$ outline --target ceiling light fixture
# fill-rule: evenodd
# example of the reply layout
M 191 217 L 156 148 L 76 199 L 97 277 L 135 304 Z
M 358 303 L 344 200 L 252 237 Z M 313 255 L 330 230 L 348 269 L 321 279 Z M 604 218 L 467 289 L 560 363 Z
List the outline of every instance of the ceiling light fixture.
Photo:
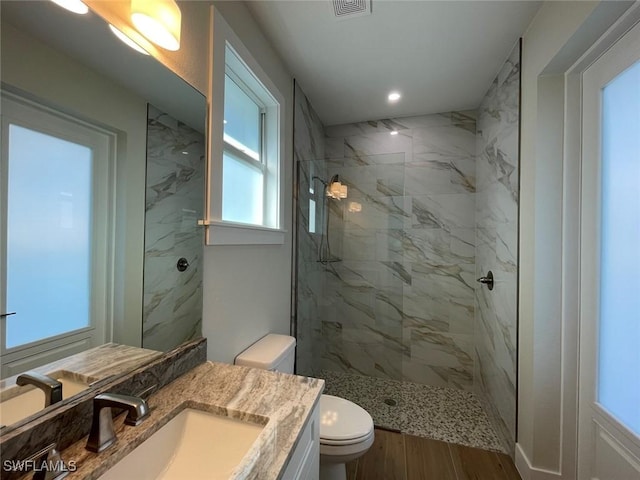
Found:
M 180 47 L 181 25 L 181 12 L 179 7 L 174 0 L 131 0 L 131 19 L 136 28 L 149 40 L 159 46 L 170 51 L 177 51 Z
M 397 92 L 391 92 L 388 96 L 388 100 L 391 102 L 395 102 L 399 100 L 401 98 L 401 94 Z
M 398 131 L 394 131 L 396 130 L 392 131 L 391 130 L 390 135 L 396 136 L 394 135 L 398 135 Z
M 144 49 L 122 31 L 115 27 L 111 24 L 108 25 L 110 29 L 115 36 L 128 46 L 136 51 L 145 55 L 150 55 Z
M 71 12 L 79 14 L 84 14 L 88 13 L 89 9 L 87 5 L 80 0 L 51 0 L 56 4 L 62 7 Z

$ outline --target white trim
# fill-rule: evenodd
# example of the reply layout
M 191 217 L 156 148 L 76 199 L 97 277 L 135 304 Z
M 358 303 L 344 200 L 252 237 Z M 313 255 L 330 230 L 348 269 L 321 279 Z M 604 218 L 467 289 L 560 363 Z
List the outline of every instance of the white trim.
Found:
M 279 245 L 284 244 L 286 230 L 269 228 L 260 226 L 218 221 L 207 222 L 209 240 L 207 245 Z
M 602 250 L 603 206 L 602 147 L 603 95 L 604 87 L 638 61 L 638 50 L 636 45 L 640 44 L 640 25 L 620 37 L 607 40 L 605 44 L 609 49 L 587 68 L 582 71 L 582 155 L 582 195 L 580 199 L 581 227 L 580 241 L 581 267 L 579 302 L 581 313 L 579 319 L 580 325 L 578 459 L 578 478 L 590 478 L 606 465 L 612 468 L 615 463 L 621 469 L 611 477 L 621 478 L 620 472 L 634 468 L 637 472 L 640 453 L 640 438 L 605 410 L 598 400 L 599 371 L 598 366 L 598 348 L 600 344 L 600 316 L 601 312 L 600 283 L 602 276 Z M 611 458 L 602 463 L 598 445 L 602 440 L 599 431 L 605 431 L 608 438 L 629 451 L 628 461 L 625 454 L 618 452 L 614 463 Z M 628 478 L 640 478 L 640 471 L 637 476 Z
M 633 23 L 632 18 L 638 14 L 640 3 L 622 12 L 623 3 L 601 2 L 550 59 L 543 63 L 539 58 L 527 57 L 526 47 L 523 53 L 523 75 L 529 73 L 529 79 L 523 79 L 523 103 L 530 109 L 523 113 L 523 125 L 535 119 L 538 124 L 525 126 L 535 133 L 535 146 L 523 144 L 523 161 L 535 162 L 536 177 L 534 206 L 537 213 L 532 231 L 520 236 L 521 250 L 531 249 L 530 237 L 534 234 L 535 262 L 529 266 L 535 270 L 533 290 L 536 299 L 532 306 L 524 305 L 530 300 L 521 295 L 520 309 L 531 308 L 526 312 L 521 311 L 521 319 L 531 312 L 531 325 L 521 325 L 519 382 L 535 382 L 533 389 L 520 387 L 518 440 L 514 460 L 523 480 L 575 479 L 577 474 L 577 416 L 579 281 L 580 184 L 581 122 L 581 72 L 597 59 Z M 560 195 L 543 187 L 556 184 L 547 178 L 558 174 L 557 162 L 561 165 Z M 531 63 L 540 62 L 532 82 Z M 527 328 L 533 336 L 533 341 L 521 337 Z M 558 229 L 557 216 L 551 212 L 561 210 L 561 225 Z M 520 274 L 522 292 L 527 289 Z M 551 202 L 545 202 L 549 193 L 554 197 Z M 555 343 L 549 356 L 549 343 Z M 557 128 L 548 128 L 554 120 Z M 561 126 L 556 125 L 560 116 Z M 557 303 L 558 290 L 561 294 Z M 525 82 L 529 89 L 525 92 Z
M 533 467 L 530 461 L 522 448 L 521 444 L 516 443 L 515 458 L 515 466 L 523 480 L 560 480 L 563 476 L 558 472 L 552 471 Z
M 284 244 L 284 231 L 279 229 L 284 218 L 284 189 L 285 133 L 282 129 L 285 101 L 285 97 L 268 76 L 240 39 L 233 31 L 216 8 L 211 6 L 211 64 L 209 84 L 209 135 L 207 193 L 206 217 L 201 224 L 206 226 L 205 245 Z M 222 220 L 223 169 L 224 133 L 224 85 L 226 66 L 229 61 L 243 64 L 255 80 L 260 83 L 268 95 L 273 98 L 274 104 L 265 106 L 265 112 L 268 118 L 265 135 L 266 140 L 277 131 L 277 142 L 266 142 L 264 152 L 267 178 L 266 183 L 276 185 L 277 195 L 271 196 L 267 195 L 265 205 L 265 227 L 243 226 Z M 227 47 L 233 52 L 232 59 L 227 59 Z M 276 206 L 267 204 L 275 197 Z M 277 165 L 272 165 L 273 159 L 277 159 Z

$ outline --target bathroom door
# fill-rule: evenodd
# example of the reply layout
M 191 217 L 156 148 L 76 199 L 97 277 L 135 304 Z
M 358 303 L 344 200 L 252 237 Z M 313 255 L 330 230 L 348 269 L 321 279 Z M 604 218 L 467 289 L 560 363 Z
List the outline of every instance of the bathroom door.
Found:
M 581 283 L 579 419 L 579 446 L 578 475 L 580 479 L 633 480 L 640 479 L 640 25 L 636 25 L 583 73 L 582 168 Z
M 83 123 L 17 96 L 2 92 L 2 151 L 0 169 L 0 345 L 3 378 L 103 343 L 108 333 L 106 320 L 109 308 L 108 277 L 110 216 L 109 211 L 109 136 Z

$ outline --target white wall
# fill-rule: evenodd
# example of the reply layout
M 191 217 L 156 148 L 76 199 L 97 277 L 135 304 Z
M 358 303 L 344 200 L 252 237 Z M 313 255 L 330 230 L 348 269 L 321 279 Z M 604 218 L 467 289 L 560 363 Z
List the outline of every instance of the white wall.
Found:
M 567 248 L 567 239 L 575 228 L 575 218 L 566 218 L 575 211 L 571 198 L 576 193 L 575 182 L 579 175 L 579 159 L 572 145 L 564 142 L 566 138 L 575 136 L 577 118 L 568 121 L 566 105 L 575 105 L 576 98 L 566 97 L 569 78 L 564 74 L 628 6 L 620 2 L 560 2 L 544 3 L 523 37 L 521 119 L 521 143 L 519 345 L 518 435 L 516 454 L 516 464 L 524 479 L 575 478 L 577 430 L 577 353 L 578 311 L 571 306 L 575 302 L 577 270 L 575 242 Z M 578 159 L 567 169 L 569 157 Z
M 144 196 L 146 153 L 146 128 L 147 110 L 146 101 L 90 69 L 3 22 L 2 27 L 2 81 L 27 92 L 48 105 L 118 133 L 118 149 L 116 206 L 118 214 L 116 226 L 116 252 L 114 332 L 114 341 L 141 347 L 142 298 L 142 279 L 144 228 Z
M 293 167 L 292 144 L 293 80 L 280 59 L 260 31 L 248 10 L 242 2 L 224 2 L 215 2 L 216 14 L 220 13 L 275 85 L 285 99 L 284 109 L 284 120 L 281 128 L 285 135 L 283 156 L 284 174 L 284 215 L 282 227 L 287 230 L 284 245 L 205 246 L 203 291 L 204 295 L 203 324 L 203 334 L 208 340 L 208 359 L 231 363 L 238 353 L 269 332 L 289 334 L 291 305 L 292 210 L 292 183 Z

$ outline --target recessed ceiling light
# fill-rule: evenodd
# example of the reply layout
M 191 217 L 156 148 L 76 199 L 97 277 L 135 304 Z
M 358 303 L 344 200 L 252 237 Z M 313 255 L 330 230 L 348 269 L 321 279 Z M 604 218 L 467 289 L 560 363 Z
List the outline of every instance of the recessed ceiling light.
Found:
M 184 155 L 188 155 L 188 151 L 182 151 L 181 153 Z
M 392 131 L 391 130 L 390 135 L 398 135 L 398 131 Z
M 401 97 L 401 94 L 397 92 L 392 92 L 388 95 L 388 99 L 391 103 L 392 102 L 398 101 Z
M 88 6 L 79 0 L 51 0 L 56 4 L 74 13 L 81 14 L 86 14 L 89 10 Z

